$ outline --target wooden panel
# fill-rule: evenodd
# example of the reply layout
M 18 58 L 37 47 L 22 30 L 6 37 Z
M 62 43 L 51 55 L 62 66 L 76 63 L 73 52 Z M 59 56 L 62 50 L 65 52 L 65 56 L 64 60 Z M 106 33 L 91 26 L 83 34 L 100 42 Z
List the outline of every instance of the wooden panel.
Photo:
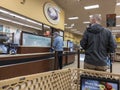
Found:
M 18 47 L 18 51 L 17 49 L 18 52 L 16 53 L 21 54 L 34 53 L 39 53 L 46 52 L 50 52 L 50 48 L 52 47 Z M 69 48 L 64 48 L 64 51 L 69 51 Z
M 55 69 L 54 68 L 54 60 L 52 59 L 47 59 L 45 60 L 40 61 L 25 63 L 21 64 L 13 65 L 8 66 L 0 67 L 0 80 L 10 78 L 21 76 L 26 75 L 37 73 L 48 71 Z
M 62 61 L 63 66 L 67 64 L 67 61 L 66 56 L 63 56 L 63 63 Z
M 74 54 L 72 55 L 67 55 L 67 64 L 70 64 L 74 62 L 75 60 L 75 55 Z
M 23 57 L 22 55 L 18 56 L 20 55 L 16 56 L 18 55 L 13 55 L 10 57 L 8 56 L 7 58 L 7 54 L 5 57 L 0 57 L 0 61 L 5 60 L 10 60 L 21 59 L 25 58 L 23 59 L 27 58 L 31 58 L 40 57 L 45 57 L 53 54 L 48 53 L 50 54 L 45 53 L 47 54 L 42 54 L 30 55 L 23 54 Z
M 70 48 L 64 48 L 64 51 L 70 51 Z
M 45 48 L 37 47 L 19 47 L 18 50 L 18 54 L 23 54 L 32 53 L 36 53 L 49 52 L 50 51 L 50 47 L 46 48 L 48 47 Z

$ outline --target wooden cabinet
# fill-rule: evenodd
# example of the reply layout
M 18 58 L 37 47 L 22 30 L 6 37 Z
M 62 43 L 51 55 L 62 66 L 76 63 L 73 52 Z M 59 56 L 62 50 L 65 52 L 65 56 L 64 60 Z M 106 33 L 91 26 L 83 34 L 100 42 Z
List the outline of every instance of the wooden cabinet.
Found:
M 33 74 L 37 73 L 44 72 L 52 70 L 54 70 L 54 57 L 50 55 L 53 55 L 49 53 L 45 54 L 42 54 L 38 53 L 36 54 L 31 54 L 27 55 L 29 54 L 13 55 L 9 55 L 1 56 L 0 59 L 0 80 L 11 78 L 21 76 Z

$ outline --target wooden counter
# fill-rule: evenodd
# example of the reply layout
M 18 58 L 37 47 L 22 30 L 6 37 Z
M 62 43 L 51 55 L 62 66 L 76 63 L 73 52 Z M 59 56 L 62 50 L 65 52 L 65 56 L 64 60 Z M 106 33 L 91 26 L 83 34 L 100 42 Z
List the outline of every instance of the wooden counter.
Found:
M 54 57 L 54 53 L 47 52 L 45 53 L 36 53 L 24 54 L 8 55 L 0 55 L 0 80 L 16 77 L 20 76 L 33 74 L 37 73 L 44 72 L 52 70 L 54 70 L 54 63 L 55 59 Z M 73 52 L 64 52 L 63 57 L 63 66 L 67 65 L 68 64 L 73 63 L 75 60 L 75 54 L 77 53 Z
M 67 65 L 73 63 L 74 63 L 75 59 L 75 55 L 78 53 L 74 52 L 65 52 L 66 54 L 66 63 Z
M 54 70 L 54 58 L 53 53 L 35 53 L 33 54 L 25 54 L 9 55 L 0 55 L 0 80 L 4 79 L 11 78 L 19 76 L 27 75 L 37 73 L 43 72 L 47 71 Z
M 26 46 L 19 46 L 17 52 L 18 54 L 22 54 L 33 53 L 43 53 L 50 52 L 50 48 L 52 47 L 35 47 L 31 46 L 33 47 L 28 46 L 30 47 Z M 69 48 L 64 48 L 64 51 L 69 51 Z

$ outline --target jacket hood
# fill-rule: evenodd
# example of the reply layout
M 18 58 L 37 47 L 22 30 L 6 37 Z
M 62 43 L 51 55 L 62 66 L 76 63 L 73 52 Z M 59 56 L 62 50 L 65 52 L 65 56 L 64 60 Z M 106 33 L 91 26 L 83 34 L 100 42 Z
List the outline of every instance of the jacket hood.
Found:
M 94 25 L 87 28 L 87 31 L 95 34 L 100 33 L 102 30 L 103 32 L 103 27 L 101 25 L 97 24 Z

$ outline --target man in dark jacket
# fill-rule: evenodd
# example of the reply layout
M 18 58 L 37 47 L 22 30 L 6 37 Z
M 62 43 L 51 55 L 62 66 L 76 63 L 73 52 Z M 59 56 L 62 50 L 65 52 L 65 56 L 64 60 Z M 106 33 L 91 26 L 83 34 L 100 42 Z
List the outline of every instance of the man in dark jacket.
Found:
M 97 15 L 93 15 L 90 19 L 91 24 L 84 33 L 82 40 L 80 41 L 81 47 L 85 50 L 85 54 L 84 67 L 85 69 L 89 69 L 102 71 L 106 71 L 107 69 L 107 61 L 108 53 L 113 53 L 115 52 L 116 44 L 111 32 L 111 31 L 105 28 L 104 28 L 100 25 L 101 19 L 101 17 L 100 16 L 96 14 Z

